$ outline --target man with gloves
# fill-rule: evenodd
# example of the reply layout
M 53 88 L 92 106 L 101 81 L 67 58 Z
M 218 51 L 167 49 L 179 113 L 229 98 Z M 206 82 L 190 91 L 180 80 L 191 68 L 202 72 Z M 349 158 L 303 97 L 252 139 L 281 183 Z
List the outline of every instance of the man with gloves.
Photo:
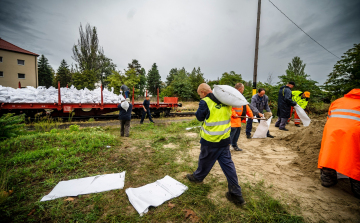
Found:
M 121 100 L 121 104 L 118 105 L 119 111 L 119 115 L 121 130 L 120 129 L 121 136 L 129 137 L 130 126 L 132 107 L 132 105 L 129 98 L 128 98 Z
M 268 97 L 269 96 L 265 95 L 265 89 L 263 88 L 259 88 L 258 91 L 258 93 L 253 96 L 251 100 L 250 108 L 251 108 L 254 115 L 255 116 L 262 118 L 265 118 L 263 111 L 264 110 L 269 113 L 271 113 L 270 106 L 269 108 L 268 101 Z M 246 134 L 248 139 L 252 138 L 251 137 L 251 134 L 253 119 L 248 119 L 247 121 L 246 130 Z M 274 138 L 274 136 L 270 135 L 269 130 L 267 133 L 267 137 L 272 138 Z M 268 116 L 271 117 L 272 114 Z
M 279 127 L 279 129 L 284 131 L 288 131 L 289 130 L 285 128 L 288 118 L 289 120 L 291 108 L 292 107 L 298 104 L 292 100 L 292 96 L 291 89 L 295 86 L 295 82 L 290 81 L 286 86 L 282 86 L 279 91 L 278 98 L 278 112 L 277 110 L 278 119 L 276 123 L 275 122 L 275 127 Z

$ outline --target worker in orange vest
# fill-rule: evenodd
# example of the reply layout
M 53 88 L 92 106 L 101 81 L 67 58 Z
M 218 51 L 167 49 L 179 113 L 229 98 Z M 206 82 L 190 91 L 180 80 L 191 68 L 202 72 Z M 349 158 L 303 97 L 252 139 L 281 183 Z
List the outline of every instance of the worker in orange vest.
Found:
M 353 89 L 343 97 L 334 101 L 331 105 L 329 109 L 327 122 L 324 128 L 320 154 L 319 152 L 318 166 L 321 170 L 321 184 L 325 187 L 331 187 L 337 183 L 337 172 L 342 174 L 350 178 L 351 186 L 354 196 L 360 199 L 360 89 Z
M 238 147 L 237 142 L 240 135 L 241 129 L 241 123 L 246 123 L 246 118 L 240 118 L 240 116 L 246 116 L 246 114 L 249 118 L 253 118 L 253 114 L 249 106 L 250 105 L 245 105 L 241 107 L 233 107 L 232 109 L 231 122 L 231 130 L 230 134 L 231 144 L 235 151 L 242 151 L 242 149 Z M 235 85 L 235 89 L 236 89 L 242 94 L 244 91 L 244 86 L 242 83 L 238 83 Z

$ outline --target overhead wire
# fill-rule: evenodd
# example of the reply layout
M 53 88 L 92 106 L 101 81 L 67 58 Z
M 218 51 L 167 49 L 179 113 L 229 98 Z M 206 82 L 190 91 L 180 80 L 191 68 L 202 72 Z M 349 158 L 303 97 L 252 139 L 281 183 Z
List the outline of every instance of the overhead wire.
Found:
M 296 26 L 311 39 L 324 49 L 331 54 L 339 59 L 341 59 L 341 58 L 337 56 L 333 53 L 327 49 L 313 38 L 300 27 L 293 21 L 283 12 L 270 0 L 268 1 L 279 11 L 288 19 Z

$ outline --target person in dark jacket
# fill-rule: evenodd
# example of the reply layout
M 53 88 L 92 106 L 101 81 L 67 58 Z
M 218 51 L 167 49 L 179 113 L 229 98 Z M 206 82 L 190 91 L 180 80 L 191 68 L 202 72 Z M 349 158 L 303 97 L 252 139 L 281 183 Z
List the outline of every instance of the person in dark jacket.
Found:
M 125 94 L 125 98 L 129 98 L 129 89 L 124 83 L 120 88 L 124 93 Z
M 142 106 L 143 108 L 142 118 L 141 119 L 140 124 L 143 124 L 143 122 L 145 118 L 146 114 L 147 114 L 150 121 L 150 122 L 154 123 L 154 122 L 151 117 L 150 106 L 150 100 L 149 96 L 146 96 L 146 101 L 145 99 Z
M 278 112 L 277 110 L 278 119 L 276 123 L 275 122 L 275 127 L 279 127 L 280 130 L 288 131 L 289 130 L 285 128 L 288 118 L 290 117 L 291 107 L 297 105 L 297 103 L 292 100 L 292 94 L 291 90 L 295 85 L 295 83 L 291 81 L 286 86 L 282 86 L 279 91 L 278 98 Z
M 200 141 L 201 146 L 197 170 L 192 174 L 187 174 L 188 180 L 194 183 L 201 183 L 211 170 L 216 161 L 219 163 L 228 181 L 228 191 L 225 195 L 228 200 L 238 205 L 243 205 L 246 203 L 242 196 L 241 188 L 238 182 L 235 166 L 231 158 L 230 147 L 230 134 L 231 126 L 230 122 L 231 116 L 231 106 L 223 105 L 214 95 L 209 85 L 202 83 L 199 86 L 197 91 L 201 98 L 198 109 L 195 115 L 199 121 L 204 121 L 200 131 L 201 140 Z
M 124 109 L 121 105 L 121 104 L 118 105 L 119 111 L 119 116 L 121 129 L 120 134 L 121 132 L 121 136 L 129 137 L 130 125 L 132 108 L 132 104 L 130 103 L 130 99 L 128 98 L 126 98 L 126 102 L 130 105 L 129 106 L 127 110 Z M 124 102 L 125 100 L 124 101 L 121 102 Z

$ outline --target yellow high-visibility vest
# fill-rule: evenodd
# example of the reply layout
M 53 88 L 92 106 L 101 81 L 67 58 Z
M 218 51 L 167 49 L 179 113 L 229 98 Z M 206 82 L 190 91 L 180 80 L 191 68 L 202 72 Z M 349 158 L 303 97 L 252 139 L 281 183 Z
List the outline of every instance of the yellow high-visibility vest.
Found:
M 223 139 L 229 138 L 231 129 L 231 116 L 232 112 L 231 111 L 232 107 L 227 105 L 217 104 L 208 97 L 205 97 L 203 100 L 206 102 L 210 112 L 209 118 L 204 121 L 200 131 L 200 136 L 207 141 L 212 142 L 219 142 Z

